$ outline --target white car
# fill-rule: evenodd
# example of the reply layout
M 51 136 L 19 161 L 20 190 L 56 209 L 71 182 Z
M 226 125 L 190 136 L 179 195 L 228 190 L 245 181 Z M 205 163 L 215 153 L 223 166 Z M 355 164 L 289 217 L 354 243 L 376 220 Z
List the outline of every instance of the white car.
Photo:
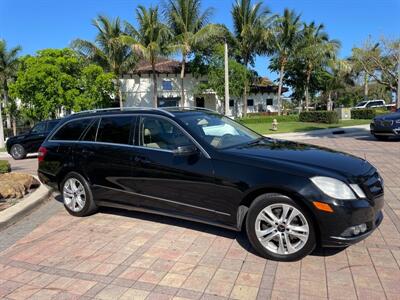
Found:
M 355 109 L 375 108 L 380 108 L 391 109 L 389 108 L 394 105 L 390 104 L 388 106 L 384 100 L 383 100 L 365 100 L 367 101 L 362 101 L 357 104 L 354 108 Z

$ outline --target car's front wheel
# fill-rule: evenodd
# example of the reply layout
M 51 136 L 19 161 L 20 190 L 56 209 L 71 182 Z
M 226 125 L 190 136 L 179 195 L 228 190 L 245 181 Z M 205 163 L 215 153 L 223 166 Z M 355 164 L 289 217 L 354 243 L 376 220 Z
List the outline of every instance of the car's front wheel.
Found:
M 93 200 L 93 197 L 88 183 L 84 177 L 77 173 L 71 171 L 64 179 L 61 185 L 61 191 L 63 198 L 64 205 L 68 212 L 72 215 L 81 217 L 89 215 L 93 213 L 97 210 L 97 207 Z
M 16 160 L 20 160 L 25 158 L 27 154 L 25 148 L 20 144 L 16 144 L 11 147 L 10 152 L 11 156 Z
M 298 260 L 306 256 L 313 251 L 316 245 L 316 240 L 313 222 L 307 211 L 290 198 L 280 194 L 264 194 L 256 198 L 251 205 L 248 212 L 246 223 L 247 235 L 251 244 L 260 255 L 268 259 L 282 261 L 293 261 Z

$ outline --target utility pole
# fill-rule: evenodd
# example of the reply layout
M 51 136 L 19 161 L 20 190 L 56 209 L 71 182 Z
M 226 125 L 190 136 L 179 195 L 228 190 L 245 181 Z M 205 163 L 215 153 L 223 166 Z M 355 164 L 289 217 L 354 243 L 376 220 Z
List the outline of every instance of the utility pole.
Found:
M 228 51 L 228 46 L 226 41 L 225 40 L 224 47 L 224 62 L 225 80 L 225 116 L 228 116 L 229 106 L 229 70 Z

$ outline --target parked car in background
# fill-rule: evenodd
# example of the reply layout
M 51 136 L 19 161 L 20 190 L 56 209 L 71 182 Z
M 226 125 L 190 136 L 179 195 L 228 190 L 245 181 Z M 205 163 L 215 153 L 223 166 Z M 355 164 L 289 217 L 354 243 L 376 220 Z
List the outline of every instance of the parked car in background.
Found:
M 354 108 L 354 109 L 358 109 L 375 108 L 381 108 L 389 110 L 393 107 L 394 107 L 395 104 L 385 104 L 387 103 L 383 100 L 368 100 L 366 101 L 362 101 L 357 104 Z
M 37 152 L 40 146 L 52 129 L 58 124 L 60 120 L 56 119 L 57 120 L 50 120 L 41 122 L 36 124 L 32 129 L 27 132 L 23 134 L 8 138 L 6 142 L 6 147 L 7 151 L 15 160 L 24 159 L 27 154 Z
M 156 213 L 215 225 L 238 231 L 245 227 L 249 240 L 256 251 L 265 258 L 283 261 L 298 260 L 311 253 L 318 243 L 324 246 L 346 246 L 360 241 L 373 232 L 382 221 L 383 193 L 383 181 L 375 168 L 364 159 L 315 146 L 266 138 L 230 119 L 215 112 L 203 109 L 174 107 L 161 109 L 146 109 L 102 110 L 76 114 L 64 119 L 46 139 L 40 148 L 38 156 L 39 166 L 38 173 L 41 181 L 60 190 L 66 210 L 72 215 L 81 217 L 94 213 L 99 206 L 108 206 Z
M 378 116 L 374 118 L 370 125 L 370 133 L 380 140 L 386 140 L 390 138 L 388 137 L 400 136 L 400 109 L 397 109 L 397 111 L 393 113 Z

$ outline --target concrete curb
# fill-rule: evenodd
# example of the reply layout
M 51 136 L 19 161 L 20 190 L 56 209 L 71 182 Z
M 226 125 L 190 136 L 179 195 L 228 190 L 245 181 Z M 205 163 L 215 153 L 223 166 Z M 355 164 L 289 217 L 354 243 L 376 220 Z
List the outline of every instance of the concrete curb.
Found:
M 39 187 L 32 193 L 27 197 L 20 202 L 3 211 L 0 212 L 0 230 L 4 229 L 15 223 L 28 214 L 33 210 L 45 202 L 50 196 L 52 191 L 47 187 L 41 183 Z
M 335 136 L 341 137 L 345 136 L 349 136 L 362 133 L 369 133 L 369 124 L 361 125 L 342 127 L 325 129 L 308 131 L 309 132 L 304 132 L 275 134 L 269 134 L 263 135 L 271 138 L 296 140 L 297 139 L 311 139 L 329 137 L 331 138 Z M 334 134 L 334 132 L 344 132 L 339 134 Z

